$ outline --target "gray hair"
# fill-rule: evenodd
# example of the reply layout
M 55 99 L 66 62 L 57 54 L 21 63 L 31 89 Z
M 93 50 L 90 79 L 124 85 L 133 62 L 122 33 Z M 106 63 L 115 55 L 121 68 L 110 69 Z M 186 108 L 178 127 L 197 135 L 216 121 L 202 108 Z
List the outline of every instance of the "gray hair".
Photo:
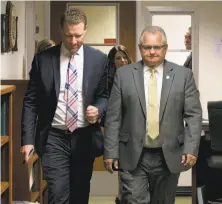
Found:
M 39 42 L 38 43 L 36 50 L 36 54 L 37 53 L 41 52 L 51 47 L 55 46 L 55 42 L 52 40 L 45 39 Z
M 61 28 L 63 28 L 65 22 L 70 23 L 68 24 L 73 24 L 75 25 L 80 23 L 84 23 L 85 27 L 87 24 L 87 18 L 84 12 L 77 8 L 70 8 L 70 9 L 65 11 L 61 17 L 60 22 Z
M 144 35 L 144 33 L 148 32 L 154 34 L 157 32 L 160 32 L 162 35 L 162 39 L 164 44 L 167 44 L 167 38 L 165 32 L 161 27 L 157 26 L 148 26 L 144 28 L 141 34 L 140 39 L 139 38 L 140 43 L 142 43 Z

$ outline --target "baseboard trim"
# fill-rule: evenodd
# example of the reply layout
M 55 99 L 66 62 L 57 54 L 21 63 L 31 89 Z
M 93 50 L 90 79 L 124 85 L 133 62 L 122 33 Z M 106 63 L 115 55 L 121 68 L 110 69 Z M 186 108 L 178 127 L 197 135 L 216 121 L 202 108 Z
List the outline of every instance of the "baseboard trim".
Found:
M 178 186 L 177 189 L 176 196 L 192 196 L 192 187 L 190 186 Z

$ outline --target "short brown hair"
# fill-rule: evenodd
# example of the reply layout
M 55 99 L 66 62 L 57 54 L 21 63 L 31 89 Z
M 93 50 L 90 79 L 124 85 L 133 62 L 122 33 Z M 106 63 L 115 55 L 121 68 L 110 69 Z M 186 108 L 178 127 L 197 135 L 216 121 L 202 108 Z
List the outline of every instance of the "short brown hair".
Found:
M 85 27 L 87 24 L 87 18 L 84 12 L 77 8 L 72 8 L 70 9 L 65 11 L 61 17 L 60 21 L 60 25 L 62 29 L 63 27 L 65 22 L 69 23 L 70 24 L 75 24 L 75 25 L 80 23 L 84 23 Z

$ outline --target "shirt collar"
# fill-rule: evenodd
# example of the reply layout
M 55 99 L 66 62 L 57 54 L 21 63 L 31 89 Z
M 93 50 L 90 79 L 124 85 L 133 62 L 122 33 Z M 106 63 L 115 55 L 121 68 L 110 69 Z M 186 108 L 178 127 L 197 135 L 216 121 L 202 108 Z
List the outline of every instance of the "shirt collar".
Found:
M 62 43 L 61 47 L 62 55 L 65 56 L 70 57 L 70 53 L 68 49 L 65 47 L 63 43 Z M 78 55 L 82 56 L 83 54 L 83 45 L 81 45 L 81 46 L 77 52 L 76 55 Z
M 159 74 L 163 73 L 163 61 L 161 64 L 156 67 L 156 69 L 157 73 L 161 73 Z M 147 71 L 149 71 L 149 69 L 152 69 L 146 65 L 145 64 L 144 69 L 145 73 Z

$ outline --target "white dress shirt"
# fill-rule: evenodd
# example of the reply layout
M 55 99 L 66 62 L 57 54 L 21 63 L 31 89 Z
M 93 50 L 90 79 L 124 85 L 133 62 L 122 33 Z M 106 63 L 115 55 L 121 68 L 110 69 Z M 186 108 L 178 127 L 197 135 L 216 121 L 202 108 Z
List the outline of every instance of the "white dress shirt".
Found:
M 60 58 L 60 88 L 58 102 L 56 110 L 55 115 L 52 122 L 52 127 L 65 130 L 67 128 L 65 124 L 66 116 L 67 104 L 64 98 L 65 85 L 67 72 L 69 60 L 70 60 L 70 56 L 69 51 L 65 48 L 64 44 L 61 45 Z M 78 113 L 77 128 L 84 127 L 88 125 L 88 122 L 86 122 L 85 117 L 85 111 L 83 93 L 83 64 L 84 60 L 83 47 L 82 45 L 76 54 L 75 53 L 74 62 L 75 66 L 77 69 L 78 78 L 77 76 L 78 92 Z

